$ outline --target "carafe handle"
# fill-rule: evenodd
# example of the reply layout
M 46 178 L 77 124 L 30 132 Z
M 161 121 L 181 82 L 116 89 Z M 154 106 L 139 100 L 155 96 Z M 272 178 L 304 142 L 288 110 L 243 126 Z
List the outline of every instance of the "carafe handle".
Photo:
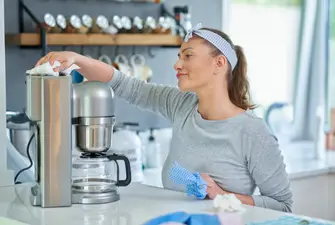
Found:
M 118 160 L 124 161 L 125 165 L 126 178 L 123 180 L 121 180 L 117 179 L 117 184 L 115 185 L 120 186 L 128 186 L 131 182 L 131 168 L 129 159 L 125 156 L 123 155 L 111 154 L 113 155 L 108 155 L 108 159 L 113 160 L 117 163 Z M 117 178 L 119 177 L 119 170 L 117 170 Z

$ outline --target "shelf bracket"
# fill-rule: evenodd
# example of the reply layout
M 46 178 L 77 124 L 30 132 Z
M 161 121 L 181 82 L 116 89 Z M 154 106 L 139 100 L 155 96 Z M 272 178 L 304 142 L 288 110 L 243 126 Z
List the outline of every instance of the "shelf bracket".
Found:
M 46 31 L 44 27 L 40 21 L 32 12 L 26 5 L 23 0 L 19 0 L 19 9 L 18 7 L 19 14 L 18 12 L 19 20 L 19 27 L 20 33 L 24 33 L 25 32 L 24 25 L 24 12 L 26 12 L 29 16 L 35 23 L 39 28 L 40 34 L 40 46 L 42 49 L 42 56 L 46 55 L 47 53 L 47 48 Z

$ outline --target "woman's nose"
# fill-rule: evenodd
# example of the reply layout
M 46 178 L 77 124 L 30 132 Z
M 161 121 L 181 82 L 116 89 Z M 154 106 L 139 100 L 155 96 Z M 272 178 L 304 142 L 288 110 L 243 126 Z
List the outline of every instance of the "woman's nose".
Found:
M 182 64 L 180 59 L 178 60 L 177 61 L 174 66 L 174 69 L 177 71 L 182 69 Z

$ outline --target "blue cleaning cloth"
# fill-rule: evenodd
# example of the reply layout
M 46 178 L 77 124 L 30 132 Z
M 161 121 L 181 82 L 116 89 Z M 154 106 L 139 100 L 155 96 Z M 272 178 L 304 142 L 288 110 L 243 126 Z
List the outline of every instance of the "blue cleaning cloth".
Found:
M 174 162 L 173 166 L 170 170 L 169 172 L 169 176 L 172 181 L 177 184 L 185 185 L 185 192 L 190 196 L 194 196 L 198 199 L 204 199 L 207 195 L 207 182 L 202 179 L 199 173 L 193 173 L 184 168 L 179 164 L 176 162 Z
M 83 77 L 78 71 L 74 70 L 71 72 L 72 78 L 72 82 L 75 83 L 79 83 L 83 82 L 84 77 L 83 79 Z
M 221 223 L 219 219 L 216 215 L 198 214 L 188 214 L 184 212 L 175 212 L 160 216 L 149 221 L 142 225 L 159 225 L 164 223 L 173 222 L 179 223 L 187 225 L 208 225 L 206 224 L 215 225 L 220 225 Z
M 318 222 L 309 220 L 306 220 L 299 218 L 291 216 L 283 216 L 275 220 L 272 220 L 261 222 L 248 223 L 248 225 L 330 225 L 332 224 Z

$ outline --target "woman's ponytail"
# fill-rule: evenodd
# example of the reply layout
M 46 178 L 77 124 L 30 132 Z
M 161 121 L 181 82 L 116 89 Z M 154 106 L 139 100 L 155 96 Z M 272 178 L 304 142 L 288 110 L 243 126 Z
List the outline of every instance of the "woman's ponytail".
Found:
M 247 65 L 246 58 L 244 54 L 243 50 L 240 46 L 236 45 L 234 47 L 238 60 L 236 65 L 232 72 L 229 83 L 228 84 L 228 91 L 230 100 L 237 106 L 243 109 L 254 109 L 255 105 L 251 104 L 250 99 L 249 87 L 249 83 L 247 75 Z

